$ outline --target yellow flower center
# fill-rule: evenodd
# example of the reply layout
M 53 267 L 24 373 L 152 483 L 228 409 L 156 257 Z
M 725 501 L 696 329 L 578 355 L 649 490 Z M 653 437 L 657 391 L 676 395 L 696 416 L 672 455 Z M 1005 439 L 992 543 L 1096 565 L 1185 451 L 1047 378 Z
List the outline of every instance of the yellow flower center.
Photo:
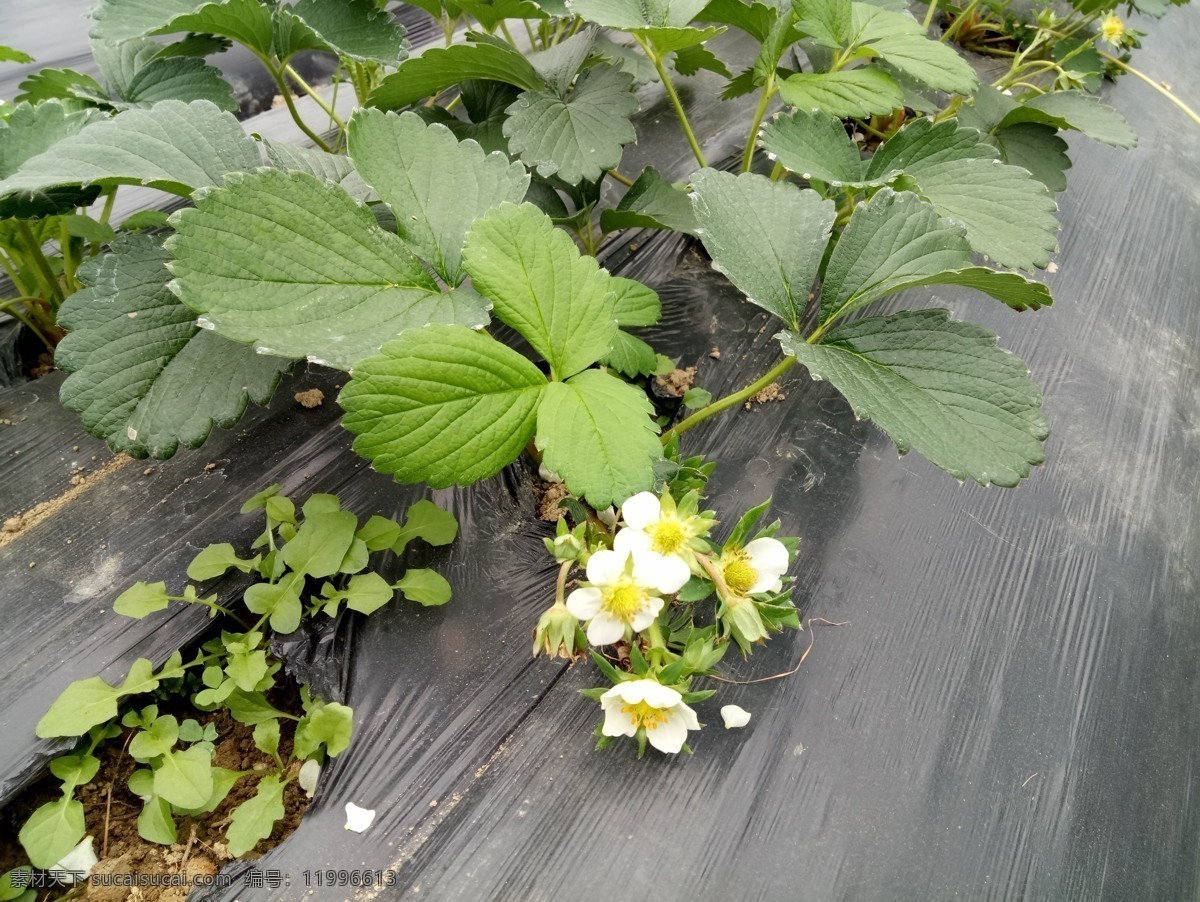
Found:
M 616 585 L 604 590 L 602 596 L 602 603 L 604 607 L 613 617 L 626 622 L 630 622 L 635 614 L 639 612 L 645 604 L 647 595 L 645 590 L 626 577 L 622 577 Z
M 622 706 L 621 711 L 629 716 L 637 727 L 644 727 L 648 730 L 654 730 L 661 724 L 667 722 L 669 715 L 669 709 L 655 707 L 643 701 L 637 703 L 633 703 Z
M 723 573 L 726 583 L 732 591 L 739 595 L 744 595 L 758 580 L 758 573 L 745 559 L 739 557 L 725 564 Z
M 1117 15 L 1109 15 L 1101 22 L 1102 38 L 1111 44 L 1115 45 L 1120 41 L 1123 36 L 1125 27 L 1123 22 Z
M 659 520 L 650 531 L 652 549 L 660 554 L 669 555 L 677 553 L 686 542 L 687 536 L 678 519 L 672 517 Z

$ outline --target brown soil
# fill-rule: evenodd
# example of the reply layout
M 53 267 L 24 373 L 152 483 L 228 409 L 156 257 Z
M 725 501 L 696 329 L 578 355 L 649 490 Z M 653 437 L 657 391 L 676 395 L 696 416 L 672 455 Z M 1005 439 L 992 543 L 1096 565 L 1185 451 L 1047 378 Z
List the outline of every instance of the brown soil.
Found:
M 310 409 L 318 407 L 322 405 L 325 397 L 323 392 L 319 387 L 301 391 L 295 393 L 294 398 L 297 403 L 303 407 Z
M 762 404 L 772 402 L 776 402 L 785 400 L 786 396 L 777 382 L 773 382 L 758 392 L 745 402 L 744 409 L 751 410 L 755 404 Z
M 198 818 L 177 817 L 179 843 L 165 847 L 141 839 L 136 828 L 142 801 L 128 791 L 127 780 L 138 764 L 123 751 L 132 731 L 126 730 L 122 736 L 109 741 L 99 752 L 101 767 L 95 779 L 76 793 L 84 808 L 88 832 L 100 861 L 93 870 L 93 876 L 133 874 L 160 885 L 130 886 L 107 885 L 91 878 L 76 898 L 106 902 L 183 902 L 191 886 L 168 884 L 195 880 L 196 876 L 216 874 L 231 858 L 223 839 L 234 809 L 255 793 L 257 781 L 252 775 L 241 778 L 215 812 Z M 215 723 L 218 734 L 213 763 L 235 770 L 266 771 L 274 766 L 272 759 L 254 747 L 251 728 L 233 721 L 225 710 L 204 715 L 181 706 L 175 713 L 182 719 L 191 715 L 202 724 Z M 0 873 L 28 863 L 16 838 L 20 827 L 36 807 L 57 797 L 59 783 L 50 777 L 25 790 L 0 816 Z M 295 780 L 287 785 L 284 797 L 285 816 L 247 858 L 255 858 L 278 844 L 295 830 L 309 802 Z M 290 686 L 272 695 L 272 703 L 286 711 L 300 713 L 297 688 Z M 280 755 L 287 761 L 292 745 L 290 721 L 284 721 L 284 734 L 280 744 Z M 62 898 L 73 890 L 66 887 L 40 892 L 38 900 Z M 165 711 L 172 705 L 159 703 Z
M 53 516 L 93 486 L 102 481 L 133 461 L 133 459 L 123 454 L 119 454 L 89 472 L 86 468 L 79 468 L 71 474 L 68 488 L 56 498 L 39 503 L 27 511 L 8 517 L 0 527 L 0 547 L 4 546 L 26 530 Z
M 694 385 L 697 371 L 695 365 L 684 369 L 677 369 L 665 375 L 656 377 L 657 384 L 663 392 L 675 397 L 681 397 Z
M 570 494 L 565 484 L 544 482 L 540 479 L 535 478 L 533 484 L 535 503 L 538 519 L 551 522 L 556 522 L 566 516 L 566 511 L 559 506 L 559 502 Z
M 42 352 L 37 358 L 36 364 L 31 367 L 29 371 L 29 375 L 31 379 L 37 379 L 49 374 L 55 370 L 54 355 L 48 352 Z

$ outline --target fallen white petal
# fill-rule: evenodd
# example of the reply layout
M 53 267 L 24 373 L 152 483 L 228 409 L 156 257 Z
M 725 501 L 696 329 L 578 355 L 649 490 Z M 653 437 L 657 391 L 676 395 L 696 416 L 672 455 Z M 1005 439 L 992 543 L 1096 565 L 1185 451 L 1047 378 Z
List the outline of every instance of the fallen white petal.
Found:
M 365 832 L 372 824 L 376 815 L 375 810 L 362 808 L 352 803 L 346 803 L 345 807 L 347 818 L 345 829 L 360 833 Z
M 98 862 L 93 845 L 93 838 L 89 835 L 49 870 L 59 882 L 72 883 L 86 878 Z
M 321 766 L 315 759 L 309 759 L 303 764 L 298 773 L 297 778 L 298 784 L 305 792 L 309 798 L 313 798 L 321 772 Z
M 725 705 L 720 709 L 720 713 L 724 721 L 726 729 L 737 728 L 745 726 L 751 719 L 751 713 L 736 705 Z

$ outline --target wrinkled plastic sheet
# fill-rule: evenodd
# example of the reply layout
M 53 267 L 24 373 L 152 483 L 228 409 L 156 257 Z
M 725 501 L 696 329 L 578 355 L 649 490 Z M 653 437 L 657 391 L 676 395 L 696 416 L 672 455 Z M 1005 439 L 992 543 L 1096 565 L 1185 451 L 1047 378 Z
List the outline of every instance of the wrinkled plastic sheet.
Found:
M 983 297 L 948 288 L 907 297 L 985 324 L 1033 368 L 1053 427 L 1045 463 L 1016 491 L 959 484 L 915 455 L 902 458 L 876 429 L 858 421 L 835 391 L 796 368 L 781 381 L 785 401 L 728 413 L 689 433 L 684 447 L 720 461 L 709 500 L 726 521 L 770 495 L 786 532 L 802 537 L 795 597 L 804 615 L 846 624 L 781 638 L 732 668 L 734 679 L 755 680 L 789 670 L 813 641 L 803 668 L 789 679 L 718 687 L 691 757 L 635 756 L 632 743 L 594 753 L 589 732 L 600 714 L 577 690 L 602 683 L 594 668 L 529 659 L 530 627 L 551 600 L 553 576 L 521 463 L 472 488 L 432 492 L 464 525 L 455 545 L 388 566 L 435 565 L 455 586 L 452 604 L 431 611 L 401 604 L 288 641 L 294 664 L 356 709 L 355 741 L 324 772 L 316 799 L 296 833 L 256 864 L 285 874 L 287 886 L 209 891 L 202 899 L 493 899 L 614 898 L 1108 900 L 1195 898 L 1200 890 L 1195 778 L 1200 716 L 1195 696 L 1200 600 L 1195 571 L 1200 438 L 1198 149 L 1182 116 L 1147 86 L 1127 77 L 1108 94 L 1141 134 L 1140 148 L 1125 152 L 1073 138 L 1069 193 L 1062 197 L 1061 271 L 1046 276 L 1057 300 L 1052 310 L 1017 315 Z M 115 678 L 138 653 L 157 658 L 205 626 L 188 612 L 136 624 L 110 614 L 112 598 L 133 579 L 181 578 L 188 556 L 207 541 L 249 539 L 255 528 L 234 513 L 244 495 L 277 479 L 296 495 L 333 490 L 358 512 L 397 513 L 424 493 L 372 473 L 351 452 L 331 401 L 314 413 L 290 405 L 290 384 L 272 405 L 204 448 L 164 463 L 127 465 L 0 550 L 1 572 L 12 575 L 0 603 L 7 629 L 0 639 L 0 767 L 7 796 L 33 775 L 49 747 L 32 742 L 31 725 L 66 682 L 99 672 Z M 678 237 L 636 233 L 605 249 L 608 266 L 660 290 L 665 322 L 644 334 L 717 396 L 742 386 L 776 360 L 771 326 Z M 0 430 L 4 498 L 58 487 L 67 443 L 85 443 L 46 381 L 22 388 L 36 420 L 18 448 L 16 429 Z M 1182 8 L 1150 32 L 1136 63 L 1186 96 L 1200 86 L 1200 10 Z M 687 171 L 666 107 L 661 103 L 643 113 L 667 137 L 629 158 Z M 319 868 L 392 870 L 395 886 L 369 889 L 307 887 Z M 727 156 L 749 125 L 725 108 L 711 158 Z M 730 702 L 754 712 L 747 729 L 723 731 L 715 709 Z M 379 812 L 363 835 L 342 830 L 347 801 Z M 333 375 L 300 375 L 304 388 L 316 378 L 331 398 Z

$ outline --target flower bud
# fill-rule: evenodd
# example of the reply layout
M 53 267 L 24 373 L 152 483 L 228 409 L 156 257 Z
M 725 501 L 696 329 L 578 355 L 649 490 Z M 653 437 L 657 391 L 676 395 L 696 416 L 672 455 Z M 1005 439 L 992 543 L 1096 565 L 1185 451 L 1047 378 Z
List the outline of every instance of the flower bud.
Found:
M 768 631 L 756 606 L 752 600 L 744 598 L 730 599 L 722 619 L 735 640 L 743 651 L 747 651 L 751 644 L 765 640 L 768 636 Z
M 586 641 L 581 645 L 578 641 L 580 632 L 578 619 L 570 613 L 564 605 L 556 604 L 544 612 L 539 619 L 534 634 L 532 653 L 534 657 L 542 653 L 551 658 L 560 658 L 572 660 L 581 654 L 586 645 Z

